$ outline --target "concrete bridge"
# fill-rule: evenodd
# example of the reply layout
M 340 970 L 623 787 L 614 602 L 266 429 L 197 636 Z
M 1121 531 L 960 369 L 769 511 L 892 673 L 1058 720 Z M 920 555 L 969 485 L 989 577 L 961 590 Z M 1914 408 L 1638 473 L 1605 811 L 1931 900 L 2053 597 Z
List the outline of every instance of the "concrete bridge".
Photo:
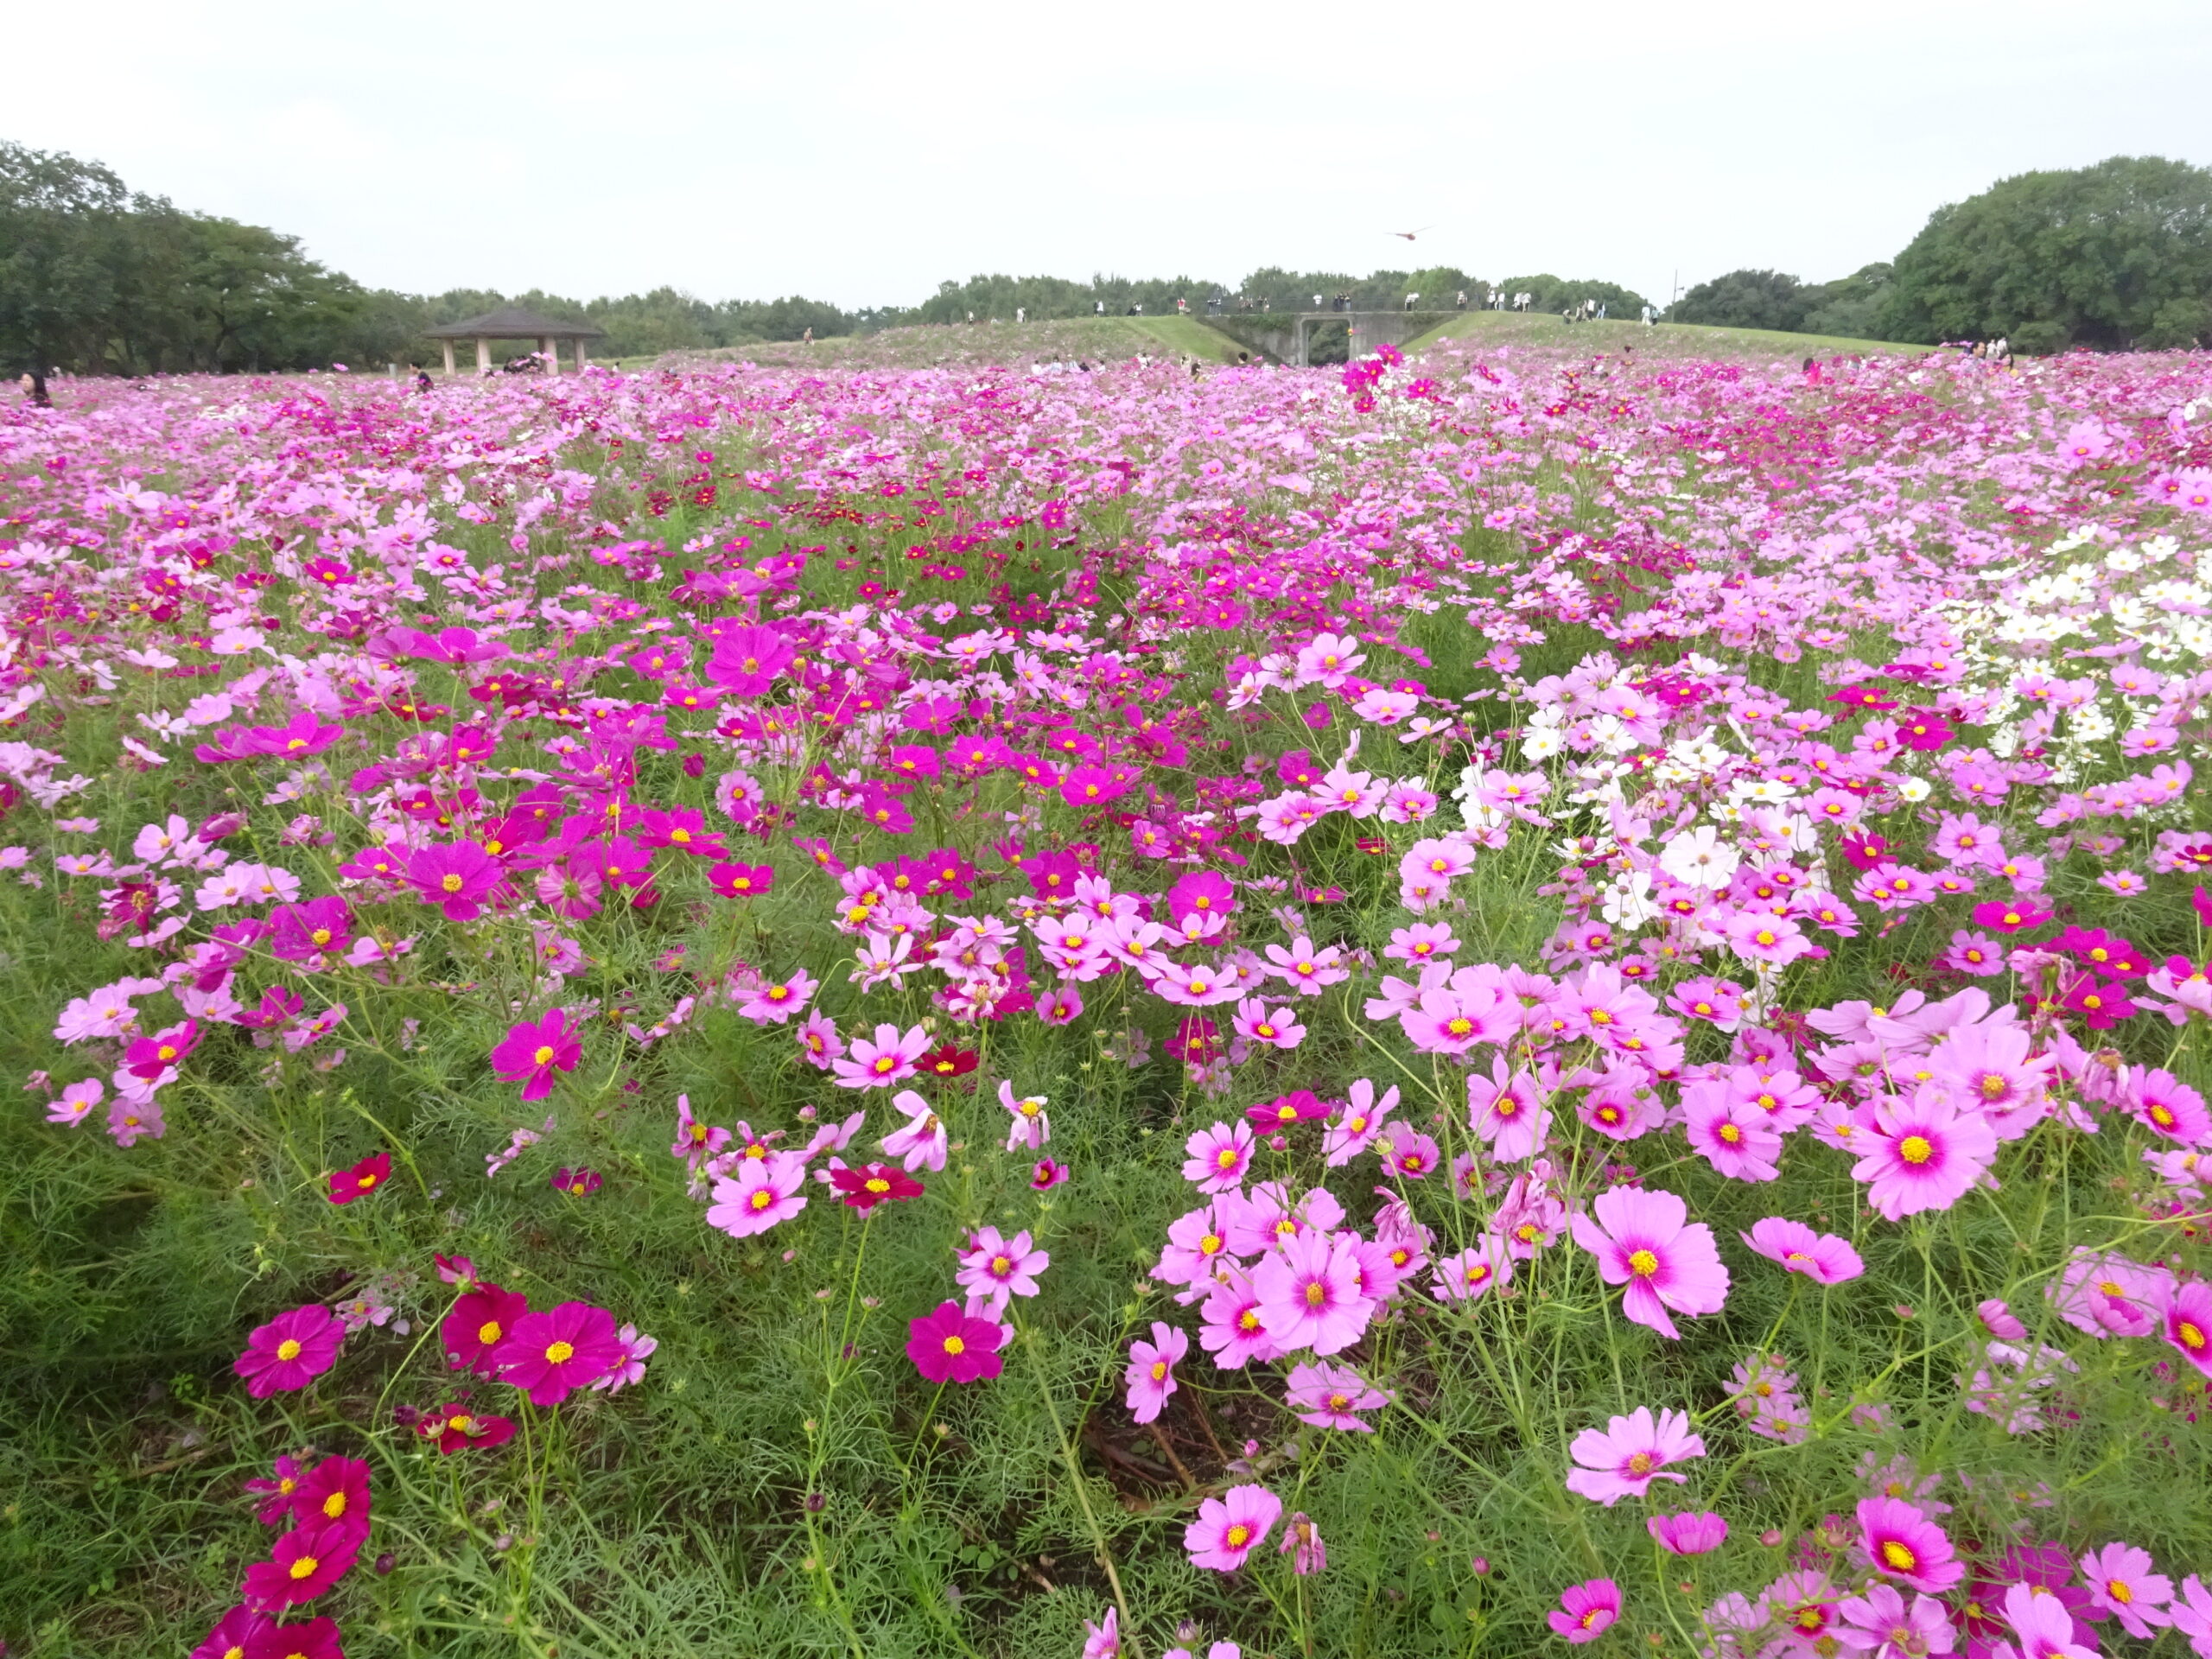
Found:
M 1202 320 L 1271 361 L 1307 366 L 1311 344 L 1320 324 L 1350 324 L 1351 357 L 1356 359 L 1370 355 L 1382 345 L 1402 346 L 1463 315 L 1458 311 L 1384 309 L 1363 311 L 1322 311 L 1302 313 L 1232 313 L 1204 316 Z

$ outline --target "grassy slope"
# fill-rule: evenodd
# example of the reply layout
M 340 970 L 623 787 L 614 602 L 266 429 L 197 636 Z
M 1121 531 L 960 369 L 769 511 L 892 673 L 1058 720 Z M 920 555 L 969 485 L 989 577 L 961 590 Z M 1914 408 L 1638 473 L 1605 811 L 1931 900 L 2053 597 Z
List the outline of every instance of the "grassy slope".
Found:
M 1409 343 L 1409 352 L 1454 339 L 1472 342 L 1556 346 L 1569 344 L 1615 348 L 1628 344 L 1651 355 L 1747 356 L 1777 355 L 1787 358 L 1843 352 L 1921 353 L 1931 348 L 1923 346 L 1772 331 L 1686 324 L 1661 324 L 1649 329 L 1636 321 L 1617 321 L 1568 325 L 1557 316 L 1481 311 L 1466 313 Z
M 741 360 L 781 366 L 906 369 L 947 362 L 1010 364 L 1057 357 L 1094 360 L 1126 359 L 1139 353 L 1192 355 L 1207 361 L 1232 361 L 1239 344 L 1193 316 L 1052 319 L 1020 324 L 1000 321 L 966 326 L 920 326 L 889 329 L 870 335 L 818 340 L 810 346 L 792 342 L 764 342 L 709 352 L 671 354 L 663 363 Z

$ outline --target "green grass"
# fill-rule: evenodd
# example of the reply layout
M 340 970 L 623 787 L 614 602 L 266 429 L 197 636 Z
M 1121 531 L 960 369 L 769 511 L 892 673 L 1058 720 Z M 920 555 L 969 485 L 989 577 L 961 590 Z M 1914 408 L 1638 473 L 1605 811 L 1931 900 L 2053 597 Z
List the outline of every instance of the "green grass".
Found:
M 1923 346 L 1771 331 L 1669 323 L 1645 327 L 1639 321 L 1611 320 L 1570 324 L 1554 315 L 1471 311 L 1416 339 L 1404 348 L 1409 354 L 1442 341 L 1618 351 L 1624 345 L 1652 356 L 1779 357 L 1795 363 L 1806 356 L 1840 353 L 1923 354 L 1932 348 Z

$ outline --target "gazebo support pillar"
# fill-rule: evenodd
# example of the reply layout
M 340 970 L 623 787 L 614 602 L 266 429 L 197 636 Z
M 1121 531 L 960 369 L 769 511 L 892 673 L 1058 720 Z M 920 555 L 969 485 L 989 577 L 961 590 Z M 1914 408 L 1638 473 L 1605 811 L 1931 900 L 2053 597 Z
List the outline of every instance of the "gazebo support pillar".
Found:
M 450 338 L 441 340 L 442 348 L 444 373 L 448 378 L 455 377 L 457 370 L 454 344 Z
M 572 341 L 576 372 L 581 375 L 588 365 L 587 340 L 580 335 Z
M 539 346 L 547 372 L 557 375 L 560 370 L 556 340 L 551 337 L 548 336 L 540 338 Z
M 475 340 L 477 367 L 480 375 L 489 373 L 492 366 L 489 343 L 486 338 L 479 336 Z

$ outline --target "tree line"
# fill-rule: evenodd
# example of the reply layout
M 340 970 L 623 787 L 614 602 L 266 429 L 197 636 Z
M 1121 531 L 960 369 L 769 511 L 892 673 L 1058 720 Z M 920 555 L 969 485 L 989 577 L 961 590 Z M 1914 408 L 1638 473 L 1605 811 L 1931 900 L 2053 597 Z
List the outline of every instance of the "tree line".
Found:
M 2034 171 L 2004 180 L 1976 196 L 1938 208 L 1916 238 L 1891 262 L 1867 264 L 1847 277 L 1815 285 L 1772 270 L 1737 270 L 1688 289 L 1666 315 L 1670 321 L 1918 343 L 2007 338 L 2017 349 L 2041 354 L 2068 349 L 2183 348 L 2212 345 L 2212 170 L 2159 157 L 2113 157 L 2082 169 Z
M 918 306 L 849 309 L 804 297 L 708 302 L 672 288 L 599 298 L 460 289 L 429 296 L 368 287 L 307 257 L 296 238 L 135 193 L 103 165 L 0 141 L 0 365 L 87 373 L 263 371 L 432 361 L 439 353 L 423 331 L 513 303 L 559 318 L 588 319 L 606 333 L 592 349 L 603 359 L 870 332 L 887 326 L 1110 315 L 1306 310 L 1346 300 L 1353 309 L 1396 308 L 1415 294 L 1421 309 L 1478 306 L 1493 284 L 1451 265 L 1354 273 L 1261 268 L 1239 281 L 987 275 L 944 283 Z M 1693 287 L 1663 314 L 1666 321 L 1917 343 L 2004 335 L 2025 352 L 2212 344 L 2212 170 L 2156 157 L 2115 157 L 2084 169 L 2025 173 L 1937 212 L 1897 257 L 1821 284 L 1770 270 L 1738 270 Z M 1645 296 L 1616 283 L 1538 274 L 1508 277 L 1494 285 L 1550 314 L 1595 300 L 1618 319 L 1639 315 Z M 501 357 L 532 348 L 518 340 L 495 348 Z

